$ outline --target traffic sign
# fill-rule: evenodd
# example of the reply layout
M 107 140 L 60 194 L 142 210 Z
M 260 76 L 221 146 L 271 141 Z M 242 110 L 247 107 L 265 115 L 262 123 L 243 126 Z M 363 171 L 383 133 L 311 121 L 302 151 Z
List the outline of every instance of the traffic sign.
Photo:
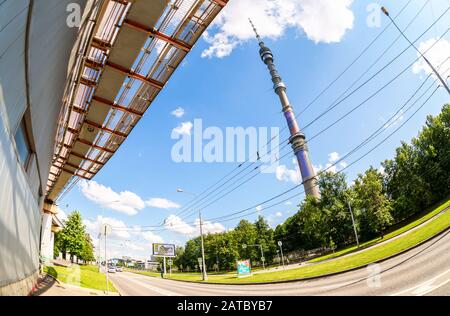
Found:
M 278 241 L 278 246 L 282 247 L 280 246 L 282 246 L 282 241 Z

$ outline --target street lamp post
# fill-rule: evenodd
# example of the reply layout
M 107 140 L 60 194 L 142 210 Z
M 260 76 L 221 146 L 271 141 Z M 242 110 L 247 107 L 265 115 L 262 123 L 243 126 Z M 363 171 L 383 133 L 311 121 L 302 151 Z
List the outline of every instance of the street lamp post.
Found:
M 102 231 L 104 235 L 104 248 L 105 255 L 104 257 L 105 261 L 106 279 L 106 289 L 107 287 L 106 293 L 108 296 L 109 292 L 109 273 L 108 268 L 107 249 L 107 235 L 111 233 L 112 229 L 112 227 L 111 226 L 107 224 L 103 224 L 102 229 Z
M 355 222 L 354 217 L 352 210 L 351 205 L 349 200 L 347 200 L 348 205 L 351 216 L 353 226 L 354 230 L 355 237 L 356 239 L 358 249 L 359 247 L 359 240 L 358 236 Z
M 265 260 L 264 253 L 263 249 L 262 244 L 258 244 L 250 245 L 244 244 L 241 246 L 245 249 L 248 245 L 249 246 L 259 247 L 260 248 L 261 256 L 261 260 L 263 268 L 264 271 L 265 267 Z
M 282 246 L 282 241 L 278 241 L 278 245 L 280 248 L 282 261 L 283 269 L 285 269 L 284 256 Z
M 202 279 L 203 281 L 207 281 L 208 278 L 206 269 L 205 258 L 204 246 L 203 229 L 203 224 L 202 219 L 201 212 L 199 209 L 199 225 L 201 241 L 201 247 L 202 267 Z M 185 191 L 182 189 L 178 188 L 177 191 L 177 192 L 181 193 L 185 193 L 193 195 L 195 197 L 196 195 L 192 193 Z
M 99 274 L 101 271 L 101 248 L 100 250 L 101 242 L 101 236 L 102 234 L 103 233 L 99 232 L 98 237 L 98 242 L 97 257 L 99 270 Z

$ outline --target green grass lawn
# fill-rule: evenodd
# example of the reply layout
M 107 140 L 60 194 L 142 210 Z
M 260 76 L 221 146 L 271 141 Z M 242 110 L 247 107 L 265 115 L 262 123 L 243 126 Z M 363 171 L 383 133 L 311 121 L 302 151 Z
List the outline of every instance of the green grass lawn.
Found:
M 45 272 L 51 275 L 60 281 L 64 283 L 70 284 L 86 288 L 89 288 L 99 290 L 106 290 L 106 276 L 102 273 L 98 273 L 98 266 L 83 266 L 73 265 L 72 267 L 50 266 L 46 266 L 44 269 Z M 117 291 L 111 281 L 109 281 L 109 291 L 113 292 L 117 292 Z
M 450 206 L 450 197 L 448 197 L 446 201 L 438 207 L 435 208 L 431 211 L 426 212 L 426 214 L 419 217 L 405 225 L 386 234 L 383 239 L 377 238 L 361 243 L 359 248 L 355 245 L 349 246 L 345 248 L 338 250 L 333 253 L 315 258 L 308 261 L 308 262 L 312 263 L 334 258 L 365 248 L 369 247 L 378 243 L 389 239 L 397 236 L 421 224 L 440 212 L 447 207 Z
M 257 274 L 244 278 L 237 278 L 236 274 L 208 275 L 208 283 L 252 283 L 276 281 L 291 280 L 323 275 L 343 271 L 368 264 L 377 261 L 395 254 L 407 249 L 441 232 L 450 227 L 450 211 L 446 211 L 445 213 L 433 220 L 425 224 L 420 228 L 394 240 L 392 240 L 381 246 L 370 249 L 360 252 L 356 252 L 346 257 L 339 258 L 329 261 L 322 262 L 289 270 L 284 270 L 265 273 Z M 167 276 L 168 279 L 201 282 L 201 274 L 197 273 L 174 273 L 171 277 Z M 434 214 L 445 208 L 449 201 L 448 201 L 432 212 Z M 159 277 L 159 273 L 149 273 L 143 272 L 140 274 L 145 274 Z M 427 218 L 433 216 L 433 214 L 428 214 Z M 404 226 L 401 231 L 408 230 Z M 412 222 L 408 225 L 416 226 Z M 424 221 L 422 217 L 421 222 Z

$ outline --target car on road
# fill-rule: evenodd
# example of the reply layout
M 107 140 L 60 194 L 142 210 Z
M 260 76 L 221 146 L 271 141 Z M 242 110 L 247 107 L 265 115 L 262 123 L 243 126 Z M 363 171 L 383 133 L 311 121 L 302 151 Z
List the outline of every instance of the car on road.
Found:
M 113 265 L 108 265 L 108 273 L 115 273 L 116 271 L 116 267 Z
M 116 266 L 116 272 L 123 272 L 123 268 L 118 266 L 117 268 Z

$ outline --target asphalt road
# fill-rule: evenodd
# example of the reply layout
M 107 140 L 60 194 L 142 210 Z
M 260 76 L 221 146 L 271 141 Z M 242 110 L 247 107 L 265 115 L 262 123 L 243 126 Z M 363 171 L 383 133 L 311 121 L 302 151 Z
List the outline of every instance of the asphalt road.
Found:
M 408 252 L 376 265 L 337 275 L 313 280 L 274 284 L 248 285 L 228 285 L 189 283 L 150 277 L 126 272 L 110 275 L 111 279 L 122 295 L 168 296 L 249 296 L 298 295 L 418 295 L 450 295 L 450 231 Z

